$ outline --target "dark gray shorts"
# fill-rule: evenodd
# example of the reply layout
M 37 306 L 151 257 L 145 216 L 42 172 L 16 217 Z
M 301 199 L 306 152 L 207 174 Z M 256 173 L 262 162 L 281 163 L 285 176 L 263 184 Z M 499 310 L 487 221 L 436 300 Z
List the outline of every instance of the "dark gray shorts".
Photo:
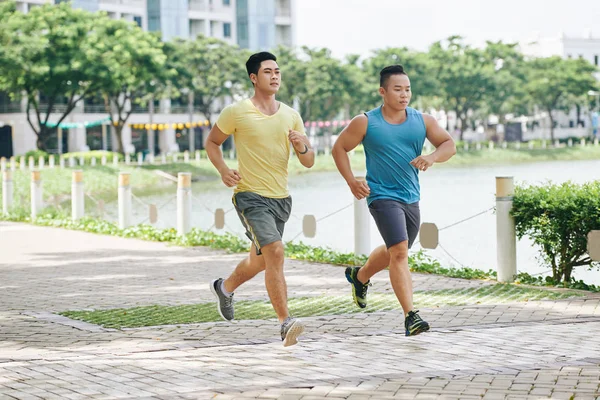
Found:
M 257 254 L 260 256 L 262 247 L 274 242 L 282 240 L 285 224 L 288 220 L 290 216 L 292 205 L 292 200 L 290 196 L 286 198 L 267 198 L 252 192 L 240 192 L 233 195 L 233 203 L 237 211 L 239 217 L 246 231 L 246 235 L 254 244 L 257 250 Z
M 386 199 L 374 200 L 369 206 L 369 210 L 387 247 L 388 248 L 401 242 L 408 240 L 408 247 L 410 248 L 416 239 L 420 226 L 420 214 L 419 203 L 406 204 L 398 201 Z

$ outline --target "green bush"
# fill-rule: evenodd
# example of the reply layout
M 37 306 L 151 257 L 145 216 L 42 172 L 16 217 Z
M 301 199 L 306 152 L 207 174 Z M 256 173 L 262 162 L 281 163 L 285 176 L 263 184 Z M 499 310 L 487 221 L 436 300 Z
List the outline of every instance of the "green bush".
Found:
M 41 155 L 43 157 L 46 162 L 48 159 L 49 154 L 44 151 L 40 150 L 32 150 L 19 157 L 25 158 L 26 162 L 28 162 L 29 158 L 32 157 L 35 159 L 36 165 Z M 19 159 L 20 162 L 20 158 Z
M 124 156 L 119 153 L 115 152 L 105 151 L 97 150 L 99 151 L 74 152 L 67 153 L 63 154 L 63 158 L 67 159 L 72 156 L 79 162 L 80 157 L 83 157 L 84 163 L 89 166 L 92 158 L 96 158 L 96 159 L 99 164 L 103 156 L 106 156 L 108 162 L 112 162 L 114 157 L 118 157 L 119 160 L 123 160 Z
M 566 287 L 572 282 L 572 268 L 579 266 L 598 266 L 598 262 L 593 262 L 587 253 L 587 236 L 590 231 L 600 229 L 600 180 L 580 185 L 568 182 L 559 185 L 551 184 L 543 186 L 525 186 L 516 188 L 512 214 L 515 218 L 516 232 L 519 238 L 529 236 L 533 242 L 541 247 L 542 260 L 552 268 L 552 282 L 562 282 Z

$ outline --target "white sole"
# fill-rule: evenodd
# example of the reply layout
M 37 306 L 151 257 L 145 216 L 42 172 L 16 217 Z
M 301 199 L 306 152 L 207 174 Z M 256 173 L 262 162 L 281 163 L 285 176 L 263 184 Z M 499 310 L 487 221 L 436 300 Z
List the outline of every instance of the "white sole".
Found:
M 303 324 L 300 321 L 296 320 L 289 329 L 283 342 L 283 346 L 286 347 L 294 345 L 298 342 L 297 338 L 304 332 L 305 328 Z
M 219 297 L 214 287 L 214 283 L 219 279 L 216 279 L 210 282 L 210 289 L 212 293 L 213 293 L 217 300 L 217 310 L 222 319 L 228 322 L 234 321 L 233 320 L 227 320 L 229 319 L 225 318 L 221 311 L 220 302 Z

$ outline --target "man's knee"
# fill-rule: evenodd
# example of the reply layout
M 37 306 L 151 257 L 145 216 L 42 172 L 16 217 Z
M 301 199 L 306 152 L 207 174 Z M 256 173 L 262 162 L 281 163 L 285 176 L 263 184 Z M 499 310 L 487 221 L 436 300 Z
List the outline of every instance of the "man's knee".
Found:
M 390 262 L 400 262 L 406 260 L 408 257 L 408 241 L 404 241 L 389 247 L 388 251 L 390 255 Z
M 284 247 L 282 241 L 276 241 L 265 246 L 261 248 L 261 251 L 265 258 L 266 258 L 272 262 L 274 261 L 278 262 L 282 262 L 285 256 Z

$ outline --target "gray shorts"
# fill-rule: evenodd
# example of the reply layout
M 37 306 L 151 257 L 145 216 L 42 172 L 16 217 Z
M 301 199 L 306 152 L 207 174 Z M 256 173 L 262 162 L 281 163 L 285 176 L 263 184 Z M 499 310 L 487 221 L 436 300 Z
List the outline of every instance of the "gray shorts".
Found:
M 234 195 L 232 200 L 242 224 L 246 230 L 246 234 L 256 247 L 258 255 L 262 254 L 261 248 L 269 244 L 282 240 L 285 224 L 290 217 L 292 205 L 292 200 L 290 196 L 286 198 L 270 198 L 262 196 L 252 192 L 239 192 Z
M 388 248 L 401 242 L 408 240 L 408 247 L 410 248 L 416 239 L 420 226 L 420 214 L 419 203 L 406 204 L 398 201 L 387 199 L 373 200 L 369 206 L 369 210 L 387 247 Z

